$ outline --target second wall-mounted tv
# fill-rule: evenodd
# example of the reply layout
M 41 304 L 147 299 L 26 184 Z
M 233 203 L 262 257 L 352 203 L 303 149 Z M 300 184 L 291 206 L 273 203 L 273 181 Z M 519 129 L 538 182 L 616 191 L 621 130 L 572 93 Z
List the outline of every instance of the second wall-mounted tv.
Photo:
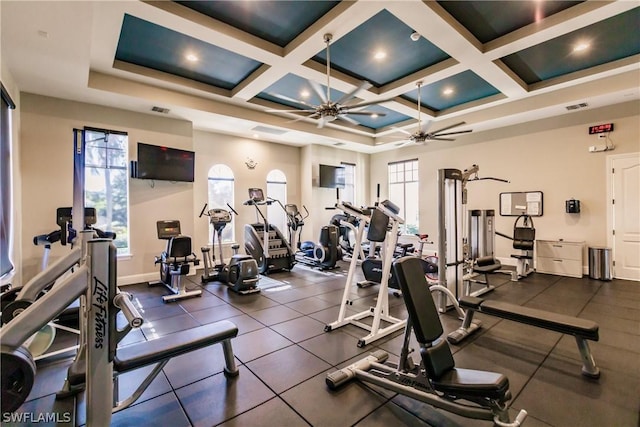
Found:
M 319 164 L 319 187 L 328 188 L 345 188 L 345 168 L 342 166 L 334 166 Z
M 137 178 L 144 179 L 173 181 L 194 182 L 195 153 L 191 151 L 147 144 L 139 142 L 137 150 Z

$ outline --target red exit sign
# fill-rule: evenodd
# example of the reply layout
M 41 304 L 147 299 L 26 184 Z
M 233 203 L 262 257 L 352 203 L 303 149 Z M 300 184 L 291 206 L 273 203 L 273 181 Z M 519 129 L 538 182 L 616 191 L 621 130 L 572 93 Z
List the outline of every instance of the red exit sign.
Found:
M 608 123 L 606 124 L 602 124 L 589 127 L 589 134 L 596 134 L 601 133 L 612 132 L 614 129 L 614 124 L 612 123 Z

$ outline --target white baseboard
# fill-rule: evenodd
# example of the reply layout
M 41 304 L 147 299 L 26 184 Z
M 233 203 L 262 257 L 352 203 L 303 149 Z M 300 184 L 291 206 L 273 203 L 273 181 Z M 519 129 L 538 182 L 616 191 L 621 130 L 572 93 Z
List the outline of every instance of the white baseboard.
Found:
M 148 273 L 118 277 L 117 282 L 118 286 L 123 286 L 141 283 L 159 280 L 159 274 L 157 271 L 152 273 Z

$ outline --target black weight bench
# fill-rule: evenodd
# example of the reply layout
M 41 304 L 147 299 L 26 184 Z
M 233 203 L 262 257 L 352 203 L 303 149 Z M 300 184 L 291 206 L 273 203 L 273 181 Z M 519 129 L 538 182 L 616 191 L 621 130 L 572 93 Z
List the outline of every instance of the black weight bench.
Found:
M 453 344 L 458 344 L 478 328 L 471 328 L 474 312 L 478 312 L 489 315 L 565 334 L 574 336 L 583 362 L 582 374 L 592 378 L 599 378 L 600 372 L 593 359 L 587 340 L 599 341 L 599 327 L 597 323 L 584 319 L 498 301 L 486 300 L 480 298 L 464 296 L 459 301 L 459 306 L 467 310 L 462 326 L 448 335 L 447 340 Z
M 114 408 L 114 412 L 125 408 L 135 402 L 171 358 L 218 343 L 222 343 L 225 361 L 224 373 L 228 376 L 237 376 L 239 372 L 236 366 L 230 340 L 238 335 L 238 329 L 235 324 L 226 320 L 209 324 L 163 336 L 153 340 L 136 343 L 118 348 L 113 362 L 114 366 L 114 381 L 117 381 L 117 375 L 155 363 L 156 365 L 152 371 L 144 380 L 138 388 L 126 401 L 119 404 Z M 58 393 L 58 398 L 63 398 L 71 394 L 75 394 L 83 390 L 85 385 L 85 364 L 83 359 L 79 363 L 75 363 L 70 366 L 65 384 L 65 390 Z M 114 387 L 114 395 L 118 388 Z M 116 395 L 113 401 L 117 401 Z
M 527 414 L 525 410 L 520 411 L 513 422 L 509 421 L 508 404 L 512 397 L 507 377 L 499 373 L 467 369 L 456 367 L 448 342 L 442 338 L 444 331 L 439 314 L 425 278 L 421 259 L 414 256 L 407 256 L 393 262 L 393 273 L 399 283 L 408 313 L 407 325 L 398 363 L 387 362 L 388 352 L 379 350 L 348 366 L 327 375 L 325 382 L 331 390 L 335 390 L 352 379 L 356 378 L 404 395 L 441 409 L 467 418 L 493 421 L 495 426 L 516 427 L 521 425 Z M 410 339 L 412 331 L 420 347 L 421 364 L 415 364 L 411 358 Z

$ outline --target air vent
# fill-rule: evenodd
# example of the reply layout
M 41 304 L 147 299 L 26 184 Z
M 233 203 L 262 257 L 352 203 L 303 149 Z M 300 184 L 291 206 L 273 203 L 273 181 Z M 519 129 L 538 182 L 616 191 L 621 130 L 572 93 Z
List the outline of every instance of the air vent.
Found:
M 251 131 L 266 133 L 276 135 L 282 135 L 288 132 L 287 130 L 283 130 L 269 127 L 260 125 L 253 127 Z
M 153 106 L 151 110 L 151 111 L 160 113 L 164 114 L 168 114 L 170 110 L 167 108 L 160 107 L 156 106 Z
M 581 103 L 577 104 L 571 105 L 565 107 L 566 109 L 570 111 L 588 107 L 588 104 L 586 103 Z
M 342 142 L 338 142 L 332 145 L 337 146 L 343 146 L 347 144 Z

